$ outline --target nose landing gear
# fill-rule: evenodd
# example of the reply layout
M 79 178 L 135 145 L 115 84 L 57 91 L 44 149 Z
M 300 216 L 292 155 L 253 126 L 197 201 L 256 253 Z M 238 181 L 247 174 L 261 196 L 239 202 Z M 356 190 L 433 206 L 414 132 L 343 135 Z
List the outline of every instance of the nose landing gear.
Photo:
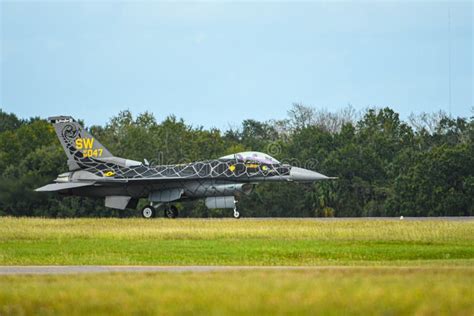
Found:
M 234 203 L 233 214 L 234 218 L 238 219 L 240 218 L 240 214 L 238 210 L 237 209 L 237 202 L 234 198 Z
M 239 219 L 240 217 L 240 213 L 236 210 L 238 209 L 234 208 L 234 213 L 233 214 L 234 218 Z

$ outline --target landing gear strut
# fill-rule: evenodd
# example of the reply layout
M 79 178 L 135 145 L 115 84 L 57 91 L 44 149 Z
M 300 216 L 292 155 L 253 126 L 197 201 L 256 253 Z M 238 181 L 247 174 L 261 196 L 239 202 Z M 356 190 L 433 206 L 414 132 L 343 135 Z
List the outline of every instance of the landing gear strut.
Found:
M 173 219 L 178 217 L 179 213 L 177 207 L 173 205 L 166 205 L 164 210 L 164 214 L 165 218 L 168 218 Z
M 235 199 L 234 201 L 234 205 L 233 214 L 234 218 L 238 219 L 240 218 L 240 214 L 237 210 L 237 204 L 236 206 L 237 201 Z

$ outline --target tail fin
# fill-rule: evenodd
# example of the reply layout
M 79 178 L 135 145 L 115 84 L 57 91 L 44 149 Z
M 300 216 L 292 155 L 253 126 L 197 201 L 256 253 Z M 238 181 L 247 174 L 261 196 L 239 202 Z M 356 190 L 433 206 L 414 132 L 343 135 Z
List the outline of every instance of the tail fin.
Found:
M 88 167 L 88 163 L 97 159 L 114 157 L 104 146 L 85 130 L 80 125 L 79 123 L 69 116 L 56 116 L 48 118 L 48 119 L 53 125 L 63 148 L 68 158 L 68 166 L 70 171 Z

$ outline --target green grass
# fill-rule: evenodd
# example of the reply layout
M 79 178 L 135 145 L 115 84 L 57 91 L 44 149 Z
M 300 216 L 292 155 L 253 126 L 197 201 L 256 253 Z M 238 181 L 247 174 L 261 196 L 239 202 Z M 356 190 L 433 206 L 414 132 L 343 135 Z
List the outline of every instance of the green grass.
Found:
M 114 314 L 123 315 L 162 314 L 166 315 L 181 314 L 227 315 L 232 314 L 272 315 L 276 314 L 339 315 L 344 314 L 373 315 L 398 315 L 402 314 L 431 315 L 474 315 L 474 270 L 469 268 L 416 268 L 404 269 L 392 267 L 366 268 L 345 267 L 295 271 L 248 271 L 185 273 L 142 273 L 59 276 L 0 276 L 0 314 L 35 315 L 63 314 L 67 315 Z
M 132 265 L 310 265 L 308 270 L 254 270 L 209 272 L 157 273 L 107 273 L 101 274 L 0 276 L 0 315 L 103 314 L 166 314 L 253 314 L 320 314 L 324 315 L 361 314 L 474 315 L 474 221 L 449 221 L 344 220 L 340 221 L 312 220 L 211 220 L 63 219 L 0 218 L 0 265 Z
M 474 262 L 474 221 L 444 221 L 440 220 L 422 221 L 362 220 L 331 221 L 293 220 L 190 220 L 92 219 L 62 219 L 0 218 L 0 265 L 78 265 L 83 264 L 126 265 L 130 264 L 143 265 L 345 265 L 449 265 L 472 266 Z

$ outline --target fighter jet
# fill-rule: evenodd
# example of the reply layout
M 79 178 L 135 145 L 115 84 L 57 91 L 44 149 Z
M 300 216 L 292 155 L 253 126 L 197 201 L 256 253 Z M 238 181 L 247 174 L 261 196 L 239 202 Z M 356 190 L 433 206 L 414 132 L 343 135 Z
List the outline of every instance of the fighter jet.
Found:
M 145 160 L 141 162 L 114 156 L 94 137 L 70 116 L 56 116 L 47 119 L 54 125 L 56 133 L 68 159 L 69 172 L 59 174 L 55 182 L 36 189 L 41 192 L 57 192 L 61 194 L 69 195 L 104 198 L 106 207 L 122 210 L 126 208 L 136 208 L 140 198 L 147 198 L 150 203 L 141 210 L 141 215 L 145 218 L 156 217 L 158 208 L 163 208 L 165 218 L 178 218 L 178 210 L 174 203 L 181 201 L 204 198 L 207 208 L 216 208 L 233 209 L 234 218 L 241 218 L 236 206 L 236 197 L 250 193 L 256 184 L 263 182 L 310 182 L 333 179 L 317 172 L 281 163 L 269 155 L 259 152 L 242 152 L 225 156 L 212 160 L 172 165 L 151 165 Z

